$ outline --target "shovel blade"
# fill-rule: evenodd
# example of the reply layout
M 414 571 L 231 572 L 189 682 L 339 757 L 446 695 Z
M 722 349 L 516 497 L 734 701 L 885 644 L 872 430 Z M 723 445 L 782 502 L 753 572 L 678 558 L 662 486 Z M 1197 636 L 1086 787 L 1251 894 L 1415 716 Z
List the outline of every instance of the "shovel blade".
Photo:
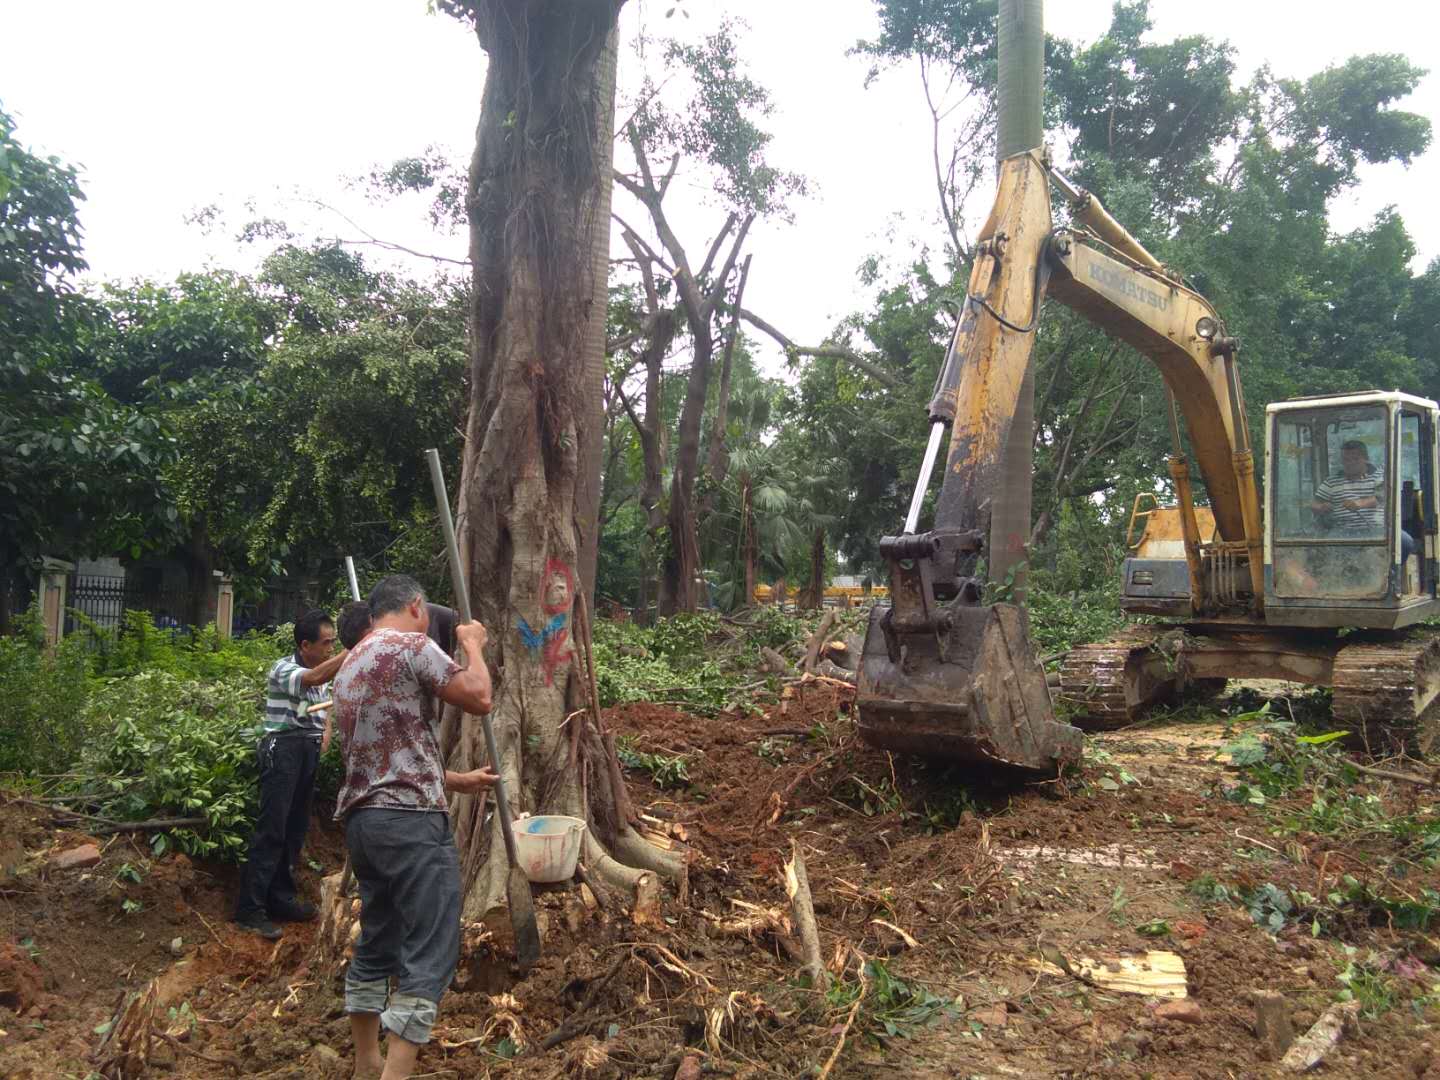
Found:
M 1063 765 L 1080 758 L 1084 734 L 1055 717 L 1044 672 L 1033 656 L 1022 611 L 1010 603 L 984 606 L 954 605 L 949 609 L 949 629 L 942 633 L 887 634 L 888 608 L 872 608 L 856 691 L 861 738 L 877 748 L 935 758 L 1053 774 Z
M 523 974 L 529 971 L 539 962 L 541 955 L 541 946 L 530 883 L 521 870 L 512 866 L 507 883 L 507 899 L 515 941 L 517 964 Z

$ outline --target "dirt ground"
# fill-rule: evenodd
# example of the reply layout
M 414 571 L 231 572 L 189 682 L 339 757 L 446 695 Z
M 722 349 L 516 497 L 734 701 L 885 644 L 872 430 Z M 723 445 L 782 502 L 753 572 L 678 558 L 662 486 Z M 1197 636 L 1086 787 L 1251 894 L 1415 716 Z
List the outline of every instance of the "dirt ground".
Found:
M 605 909 L 572 888 L 537 893 L 546 958 L 525 980 L 514 978 L 506 917 L 468 927 L 461 968 L 419 1072 L 427 1076 L 699 1076 L 868 1077 L 1266 1077 L 1283 1075 L 1253 1030 L 1253 990 L 1279 991 L 1302 1033 L 1337 998 L 1350 947 L 1388 969 L 1389 1007 L 1361 1019 L 1321 1066 L 1323 1075 L 1440 1079 L 1432 967 L 1440 953 L 1432 939 L 1370 919 L 1313 934 L 1292 924 L 1276 936 L 1258 925 L 1245 906 L 1197 895 L 1196 879 L 1237 890 L 1269 882 L 1323 896 L 1345 872 L 1364 882 L 1386 847 L 1274 830 L 1288 804 L 1252 805 L 1223 798 L 1236 773 L 1219 749 L 1230 738 L 1217 713 L 1200 722 L 1168 722 L 1093 736 L 1084 769 L 1063 781 L 1003 787 L 872 750 L 855 741 L 847 690 L 812 684 L 763 714 L 706 718 L 643 703 L 609 710 L 609 725 L 639 751 L 685 756 L 689 783 L 663 792 L 640 770 L 629 775 L 632 795 L 655 831 L 693 851 L 687 896 L 667 895 L 659 921 L 637 926 L 613 896 Z M 97 867 L 61 871 L 49 859 L 87 838 L 53 826 L 46 808 L 13 800 L 0 806 L 0 1076 L 31 1079 L 94 1075 L 93 1053 L 125 996 L 160 978 L 148 1075 L 200 1078 L 350 1076 L 350 1055 L 337 974 L 314 958 L 314 927 L 292 928 L 277 947 L 227 926 L 233 870 L 152 857 L 142 842 L 110 839 Z M 1180 1011 L 1042 966 L 1042 958 L 1113 960 L 1157 949 L 1179 954 L 1191 1005 Z M 801 984 L 795 939 L 774 917 L 787 909 L 780 869 L 795 842 L 807 863 L 823 957 L 841 976 L 828 996 Z M 1431 791 L 1382 781 L 1363 787 L 1397 812 L 1432 812 Z M 341 861 L 337 835 L 317 827 L 304 873 L 310 890 Z M 1407 888 L 1440 888 L 1440 872 L 1416 866 Z

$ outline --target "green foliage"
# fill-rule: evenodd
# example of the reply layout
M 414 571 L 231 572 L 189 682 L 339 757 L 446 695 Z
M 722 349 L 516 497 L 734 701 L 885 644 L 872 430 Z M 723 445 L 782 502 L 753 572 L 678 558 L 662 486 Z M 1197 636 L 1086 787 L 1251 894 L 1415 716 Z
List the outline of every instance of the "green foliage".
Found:
M 157 419 L 121 404 L 77 370 L 76 355 L 86 324 L 94 318 L 94 308 L 73 291 L 73 277 L 86 268 L 81 251 L 78 205 L 83 198 L 75 169 L 53 157 L 41 158 L 17 141 L 13 119 L 0 108 L 0 570 L 6 572 L 43 554 L 72 549 L 139 552 L 170 536 L 175 514 L 159 490 L 158 473 L 173 457 L 173 443 Z
M 18 621 L 15 634 L 0 637 L 0 773 L 32 774 L 62 771 L 84 744 L 85 728 L 82 714 L 92 688 L 85 645 L 80 637 L 64 638 L 51 656 L 45 653 L 40 622 L 33 614 Z
M 807 184 L 801 175 L 776 169 L 766 161 L 765 152 L 772 136 L 760 128 L 758 122 L 772 113 L 774 107 L 767 90 L 744 73 L 733 23 L 728 20 L 699 44 L 668 42 L 664 52 L 669 78 L 682 78 L 690 84 L 688 99 L 679 109 L 666 108 L 649 79 L 641 90 L 642 105 L 635 111 L 634 128 L 652 160 L 660 160 L 674 153 L 707 165 L 713 174 L 716 194 L 737 210 L 761 214 L 784 213 L 788 197 L 805 194 Z
M 197 856 L 231 861 L 242 853 L 253 821 L 257 792 L 255 752 L 266 669 L 288 646 L 289 629 L 222 643 L 210 629 L 191 636 L 155 630 L 147 613 L 128 611 L 118 631 L 92 627 L 93 635 L 72 634 L 48 655 L 33 617 L 22 620 L 19 633 L 0 638 L 0 770 L 36 780 L 60 776 L 57 792 L 73 797 L 76 809 L 115 821 L 201 817 L 202 825 L 152 834 L 152 849 L 159 855 L 174 847 Z M 322 762 L 321 790 L 338 788 L 337 751 L 333 748 Z M 118 880 L 135 882 L 139 871 L 128 863 L 117 871 Z
M 891 972 L 887 964 L 878 958 L 865 961 L 863 986 L 860 979 L 837 981 L 826 991 L 826 1003 L 834 1010 L 848 1009 L 864 993 L 861 1009 L 868 1035 L 877 1041 L 910 1036 L 916 1029 L 959 1018 L 961 1011 L 958 1000 L 937 995 L 924 986 L 902 980 Z
M 1396 980 L 1384 971 L 1382 959 L 1372 952 L 1365 959 L 1357 961 L 1358 951 L 1354 946 L 1346 946 L 1347 961 L 1337 977 L 1343 988 L 1336 996 L 1339 1001 L 1355 1001 L 1360 1003 L 1362 1015 L 1367 1019 L 1376 1019 L 1394 1006 L 1397 994 Z
M 1271 933 L 1278 933 L 1294 911 L 1295 905 L 1288 891 L 1271 883 L 1265 883 L 1251 891 L 1245 898 L 1246 905 L 1252 918 L 1257 924 Z
M 1027 593 L 1032 645 L 1042 656 L 1064 651 L 1077 645 L 1104 639 L 1124 624 L 1124 618 L 1119 608 L 1119 578 L 1097 582 L 1089 590 L 1058 594 L 1046 588 L 1046 575 L 1038 574 L 1031 578 Z
M 597 685 L 602 706 L 638 701 L 657 701 L 715 710 L 725 707 L 743 672 L 727 673 L 707 649 L 719 625 L 719 616 L 707 612 L 658 620 L 652 628 L 642 628 L 630 623 L 617 623 L 603 619 L 596 622 L 594 632 Z
M 669 755 L 659 752 L 647 752 L 639 749 L 632 737 L 622 736 L 616 741 L 616 753 L 624 768 L 647 772 L 655 786 L 663 790 L 688 786 L 690 778 L 688 770 L 689 758 L 684 755 Z
M 87 706 L 84 724 L 92 736 L 74 769 L 78 776 L 66 785 L 73 793 L 88 795 L 98 815 L 122 822 L 161 817 L 203 817 L 206 824 L 156 836 L 157 854 L 171 843 L 190 855 L 230 860 L 243 853 L 257 802 L 256 743 L 261 686 L 252 678 L 232 677 L 219 680 L 188 680 L 164 671 L 149 671 L 105 682 Z

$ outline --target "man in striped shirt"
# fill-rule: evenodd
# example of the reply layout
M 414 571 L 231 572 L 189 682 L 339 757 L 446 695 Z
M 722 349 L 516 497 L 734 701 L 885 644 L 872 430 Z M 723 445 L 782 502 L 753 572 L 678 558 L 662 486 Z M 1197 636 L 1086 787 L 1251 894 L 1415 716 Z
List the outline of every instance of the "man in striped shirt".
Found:
M 1331 528 L 1344 532 L 1374 536 L 1384 534 L 1384 471 L 1369 462 L 1366 445 L 1361 440 L 1347 440 L 1342 447 L 1342 471 L 1323 480 L 1317 486 L 1311 508 L 1316 514 L 1328 516 Z
M 1331 530 L 1348 535 L 1378 540 L 1385 536 L 1385 474 L 1383 469 L 1370 463 L 1366 444 L 1359 440 L 1349 440 L 1342 444 L 1342 471 L 1320 482 L 1315 489 L 1316 498 L 1311 504 L 1312 511 L 1326 519 Z M 1412 535 L 1402 529 L 1399 534 L 1402 562 L 1406 562 L 1417 549 Z
M 332 737 L 328 710 L 310 708 L 325 700 L 329 682 L 345 658 L 345 651 L 334 655 L 337 634 L 330 616 L 317 609 L 299 618 L 294 625 L 295 653 L 276 661 L 269 671 L 262 734 L 257 750 L 260 773 L 260 809 L 243 873 L 234 922 L 241 928 L 272 940 L 282 936 L 276 922 L 306 921 L 315 917 L 315 907 L 300 900 L 293 873 L 307 831 L 318 761 Z

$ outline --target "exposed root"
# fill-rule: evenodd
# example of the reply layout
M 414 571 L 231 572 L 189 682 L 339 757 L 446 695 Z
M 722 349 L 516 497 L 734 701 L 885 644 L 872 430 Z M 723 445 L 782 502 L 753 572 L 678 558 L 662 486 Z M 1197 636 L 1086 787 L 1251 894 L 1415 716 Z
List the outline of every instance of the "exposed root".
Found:
M 822 991 L 829 987 L 829 977 L 821 953 L 807 870 L 798 844 L 791 840 L 791 858 L 784 866 L 784 879 L 786 891 L 791 903 L 794 924 L 800 936 L 804 959 L 804 967 L 812 987 Z
M 616 891 L 622 896 L 631 898 L 632 918 L 639 923 L 659 923 L 659 889 L 658 880 L 654 872 L 622 864 L 606 852 L 587 830 L 583 840 L 584 857 L 589 873 L 601 883 L 603 888 Z

